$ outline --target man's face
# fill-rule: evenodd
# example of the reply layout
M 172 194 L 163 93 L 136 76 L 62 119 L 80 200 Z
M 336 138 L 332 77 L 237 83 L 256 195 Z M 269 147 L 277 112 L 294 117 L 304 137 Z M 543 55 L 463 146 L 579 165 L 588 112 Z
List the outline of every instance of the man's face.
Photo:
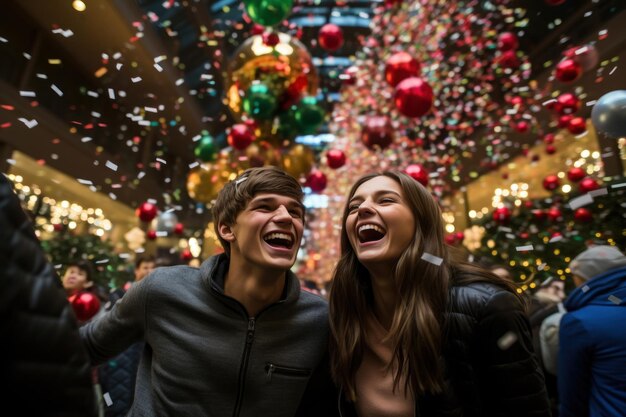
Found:
M 86 271 L 82 269 L 77 266 L 71 266 L 67 268 L 62 279 L 63 286 L 65 290 L 71 293 L 84 290 L 92 285 L 92 282 L 88 280 L 88 275 Z
M 151 261 L 144 261 L 140 263 L 140 264 L 135 270 L 135 281 L 140 281 L 150 273 L 151 273 L 155 266 L 155 263 Z
M 230 226 L 220 225 L 220 234 L 231 243 L 231 262 L 239 263 L 242 268 L 256 268 L 286 271 L 295 263 L 297 253 L 299 249 L 303 233 L 304 209 L 299 201 L 290 197 L 271 193 L 264 193 L 256 195 L 238 215 L 234 225 Z

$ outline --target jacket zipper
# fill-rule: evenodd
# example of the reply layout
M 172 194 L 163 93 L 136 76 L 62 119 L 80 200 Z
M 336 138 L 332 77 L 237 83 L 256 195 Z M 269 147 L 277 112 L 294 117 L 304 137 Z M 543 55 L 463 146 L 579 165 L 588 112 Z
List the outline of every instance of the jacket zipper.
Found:
M 297 368 L 289 367 L 278 365 L 271 363 L 266 363 L 265 369 L 267 373 L 267 377 L 268 381 L 271 381 L 272 375 L 275 373 L 286 375 L 297 376 L 308 376 L 311 374 L 311 370 L 302 368 Z
M 249 357 L 252 343 L 254 338 L 255 326 L 255 318 L 253 317 L 248 319 L 248 327 L 247 329 L 245 346 L 240 367 L 239 374 L 239 378 L 238 389 L 233 417 L 238 417 L 240 413 L 241 409 L 245 382 L 245 378 L 247 371 Z

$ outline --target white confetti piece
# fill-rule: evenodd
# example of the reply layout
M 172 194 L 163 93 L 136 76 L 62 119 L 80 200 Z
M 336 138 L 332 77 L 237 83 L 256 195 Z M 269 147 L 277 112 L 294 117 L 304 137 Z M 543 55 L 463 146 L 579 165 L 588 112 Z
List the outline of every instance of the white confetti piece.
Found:
M 109 194 L 109 198 L 111 198 L 113 200 L 117 200 L 117 196 L 113 193 L 109 193 L 108 196 Z
M 121 63 L 116 63 L 116 70 L 120 71 L 119 70 L 123 67 L 123 64 Z
M 497 230 L 509 233 L 513 232 L 512 231 L 512 229 L 507 227 L 501 226 L 497 228 L 499 229 Z
M 177 85 L 175 86 L 179 86 L 183 84 L 184 83 L 184 79 L 183 78 L 179 78 L 181 79 L 176 80 L 175 84 Z
M 103 398 L 107 407 L 110 407 L 113 403 L 112 399 L 111 398 L 109 393 L 107 392 L 103 394 Z
M 82 139 L 81 137 L 81 142 L 84 143 L 85 143 L 89 142 L 93 140 L 91 137 L 83 137 Z
M 618 184 L 614 184 L 610 187 L 613 189 L 622 188 L 622 187 L 626 187 L 626 183 L 622 183 Z
M 48 79 L 47 75 L 42 73 L 38 73 L 36 74 L 37 78 L 44 79 Z
M 145 111 L 148 112 L 157 113 L 157 109 L 153 107 L 146 107 L 148 106 L 144 107 Z
M 99 96 L 99 94 L 98 93 L 94 91 L 88 90 L 87 93 L 87 95 L 91 97 L 98 98 Z
M 109 88 L 108 89 L 108 94 L 110 99 L 114 100 L 115 98 L 115 93 L 113 89 Z
M 101 260 L 95 261 L 96 264 L 101 264 L 108 263 L 109 261 L 109 259 L 105 259 Z
M 570 199 L 569 205 L 570 209 L 574 210 L 589 204 L 593 203 L 593 196 L 589 193 L 582 195 L 571 200 Z
M 518 246 L 516 247 L 516 251 L 520 252 L 521 251 L 532 251 L 534 249 L 533 246 L 534 245 L 526 245 L 522 246 Z
M 58 95 L 62 97 L 63 96 L 63 92 L 54 84 L 52 84 L 51 87 L 52 90 Z
M 441 258 L 426 252 L 424 252 L 421 258 L 423 260 L 430 263 L 435 265 L 438 266 L 443 262 L 443 259 Z
M 25 52 L 24 51 L 23 56 L 28 60 L 32 59 L 31 58 L 31 55 Z
M 29 120 L 25 118 L 18 118 L 18 120 L 25 124 L 27 128 L 28 127 L 30 129 L 38 125 L 38 123 L 36 119 Z
M 541 263 L 543 264 L 538 265 L 537 269 L 538 271 L 542 271 L 547 265 L 546 263 Z
M 152 123 L 148 120 L 141 120 L 137 122 L 139 123 L 138 124 L 142 126 L 150 126 L 150 123 Z
M 22 90 L 19 92 L 20 96 L 25 97 L 36 97 L 36 93 L 33 91 Z
M 608 193 L 608 189 L 606 188 L 598 188 L 600 189 L 593 190 L 588 193 L 594 197 L 596 197 L 609 194 Z
M 2 37 L 0 37 L 0 42 L 5 43 L 9 42 L 8 41 L 8 40 Z
M 97 112 L 93 111 L 92 110 L 91 115 L 96 118 L 100 118 L 101 116 L 101 114 Z
M 563 236 L 560 235 L 552 237 L 549 241 L 549 243 L 553 243 L 558 242 L 562 240 L 563 240 Z
M 138 173 L 137 178 L 140 179 L 144 177 L 146 175 L 145 172 L 142 171 Z
M 14 159 L 7 159 L 6 162 L 11 165 L 15 165 L 16 164 L 16 160 Z
M 78 178 L 77 180 L 80 184 L 87 185 L 91 185 L 94 183 L 90 180 L 87 180 Z
M 200 165 L 198 162 L 194 162 L 188 165 L 189 169 L 192 169 Z
M 157 237 L 163 237 L 167 236 L 168 232 L 166 231 L 157 231 L 156 234 Z
M 610 70 L 609 75 L 611 75 L 616 71 L 617 67 L 616 65 L 615 67 L 613 67 L 611 71 Z
M 133 83 L 137 83 L 143 80 L 142 79 L 142 78 L 138 76 L 136 77 L 131 78 L 131 80 Z
M 73 31 L 70 29 L 65 30 L 60 28 L 59 28 L 52 30 L 52 33 L 57 34 L 59 34 L 66 38 L 70 37 L 74 35 Z
M 117 171 L 118 167 L 115 163 L 112 162 L 107 160 L 106 164 L 104 165 L 108 168 L 114 171 Z
M 499 338 L 497 342 L 498 347 L 502 350 L 506 350 L 510 348 L 518 339 L 517 335 L 513 332 L 509 331 Z
M 608 300 L 617 305 L 620 305 L 622 301 L 619 297 L 612 295 L 611 294 L 608 298 Z
M 584 293 L 588 292 L 591 288 L 587 285 L 583 285 L 585 286 L 581 287 L 582 292 Z

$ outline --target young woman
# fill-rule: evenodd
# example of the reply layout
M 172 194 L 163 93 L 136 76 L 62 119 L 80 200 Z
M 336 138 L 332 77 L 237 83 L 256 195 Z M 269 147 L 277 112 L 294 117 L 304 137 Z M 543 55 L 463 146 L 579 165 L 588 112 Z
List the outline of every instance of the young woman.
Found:
M 340 405 L 342 416 L 374 417 L 449 416 L 550 416 L 549 408 L 543 376 L 532 348 L 530 328 L 523 303 L 514 290 L 512 284 L 479 267 L 453 258 L 450 247 L 444 244 L 444 227 L 438 204 L 424 187 L 403 172 L 386 172 L 363 176 L 352 187 L 344 210 L 341 237 L 341 257 L 335 269 L 330 295 L 332 375 L 342 390 Z

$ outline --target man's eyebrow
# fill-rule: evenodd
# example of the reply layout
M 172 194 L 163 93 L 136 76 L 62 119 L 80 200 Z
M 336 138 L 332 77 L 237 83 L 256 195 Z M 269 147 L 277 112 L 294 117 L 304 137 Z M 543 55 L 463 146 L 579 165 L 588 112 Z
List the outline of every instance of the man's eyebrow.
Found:
M 258 198 L 253 198 L 250 203 L 252 204 L 259 203 L 276 203 L 279 199 L 275 197 L 260 197 Z M 305 209 L 304 205 L 298 201 L 296 200 L 292 200 L 285 204 L 286 206 L 299 208 L 304 211 Z

